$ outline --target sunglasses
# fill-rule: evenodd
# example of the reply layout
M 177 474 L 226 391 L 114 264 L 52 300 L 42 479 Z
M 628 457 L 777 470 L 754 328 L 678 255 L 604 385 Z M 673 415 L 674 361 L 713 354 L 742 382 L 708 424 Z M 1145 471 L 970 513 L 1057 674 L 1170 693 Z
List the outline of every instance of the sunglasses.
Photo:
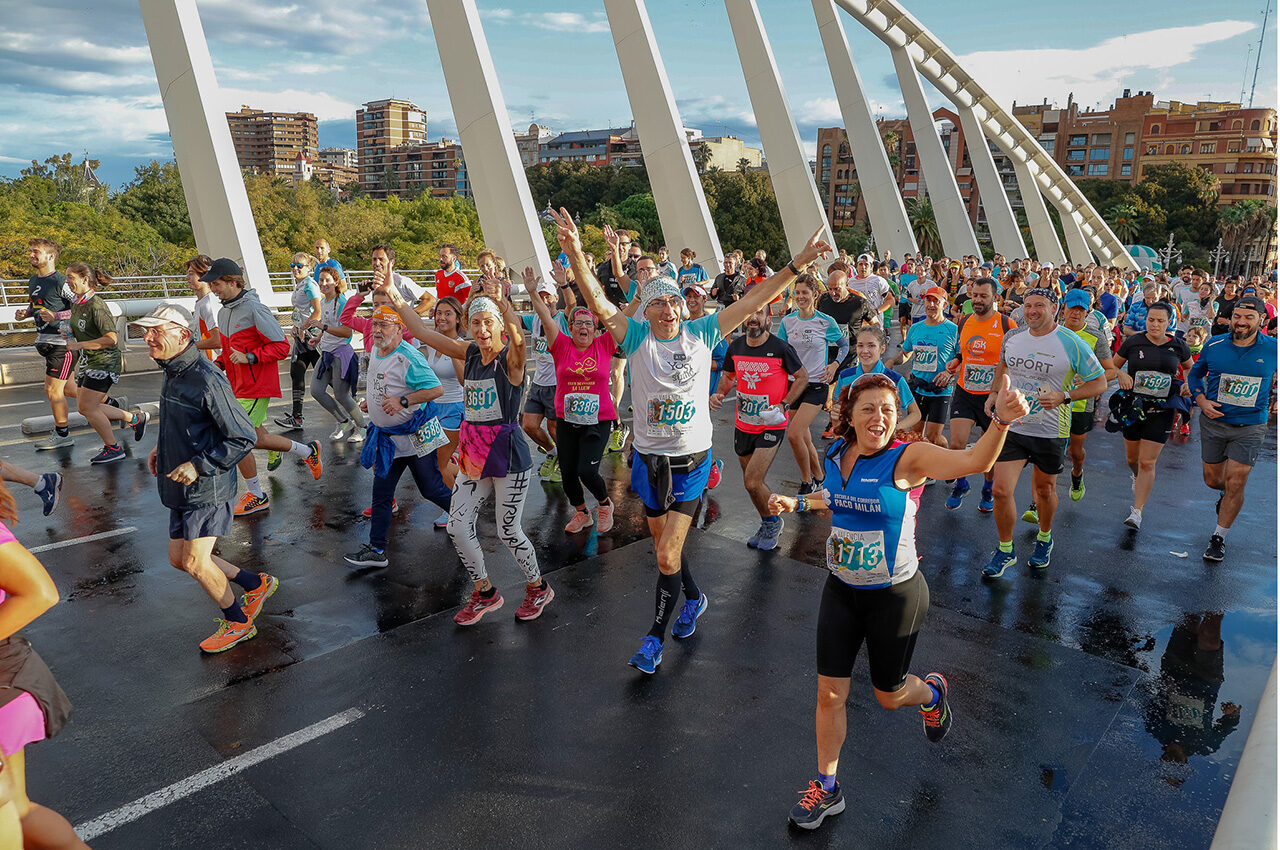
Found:
M 290 268 L 305 268 L 305 264 L 294 262 L 290 264 Z

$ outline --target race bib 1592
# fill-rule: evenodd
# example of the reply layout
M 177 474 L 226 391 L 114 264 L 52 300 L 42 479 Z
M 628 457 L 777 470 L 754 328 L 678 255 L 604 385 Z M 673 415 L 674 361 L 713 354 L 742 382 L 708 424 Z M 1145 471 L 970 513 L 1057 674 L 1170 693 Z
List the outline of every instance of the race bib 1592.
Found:
M 1170 394 L 1172 383 L 1172 376 L 1167 373 L 1149 370 L 1138 370 L 1133 377 L 1134 384 L 1133 388 L 1135 393 L 1155 398 L 1167 398 Z
M 849 585 L 863 587 L 888 585 L 892 581 L 884 546 L 884 537 L 882 531 L 855 531 L 833 527 L 827 542 L 827 566 L 837 578 Z

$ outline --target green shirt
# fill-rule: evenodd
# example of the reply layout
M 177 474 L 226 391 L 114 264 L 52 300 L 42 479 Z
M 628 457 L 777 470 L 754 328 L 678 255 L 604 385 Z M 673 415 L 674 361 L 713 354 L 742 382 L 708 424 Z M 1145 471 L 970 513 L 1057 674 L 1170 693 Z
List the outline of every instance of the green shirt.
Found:
M 95 295 L 83 304 L 72 304 L 70 312 L 70 324 L 72 333 L 76 341 L 83 342 L 94 340 L 116 331 L 116 323 L 105 301 L 99 295 Z M 108 348 L 95 350 L 83 350 L 81 354 L 82 362 L 85 369 L 99 370 L 119 374 L 122 369 L 122 356 L 120 348 L 116 345 Z

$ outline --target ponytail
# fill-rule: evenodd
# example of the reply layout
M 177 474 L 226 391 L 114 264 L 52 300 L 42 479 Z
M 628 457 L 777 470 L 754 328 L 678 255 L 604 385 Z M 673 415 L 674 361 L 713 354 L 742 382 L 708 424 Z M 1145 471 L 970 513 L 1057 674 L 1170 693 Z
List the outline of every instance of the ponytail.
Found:
M 68 266 L 67 274 L 73 274 L 86 279 L 91 289 L 97 291 L 107 288 L 114 282 L 114 278 L 109 274 L 84 262 L 78 262 Z

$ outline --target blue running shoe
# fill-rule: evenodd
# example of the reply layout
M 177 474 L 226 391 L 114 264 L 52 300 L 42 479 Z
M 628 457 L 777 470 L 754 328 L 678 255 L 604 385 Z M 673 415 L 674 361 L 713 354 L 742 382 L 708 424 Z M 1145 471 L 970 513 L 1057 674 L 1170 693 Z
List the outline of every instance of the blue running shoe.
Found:
M 702 592 L 697 600 L 689 600 L 684 603 L 680 613 L 672 627 L 671 633 L 673 638 L 682 639 L 689 637 L 695 632 L 697 619 L 707 610 L 708 602 L 706 593 Z
M 758 548 L 762 536 L 766 531 L 766 520 L 762 518 L 760 526 L 754 534 L 748 539 L 747 544 L 749 548 Z
M 634 654 L 627 664 L 647 674 L 655 673 L 662 660 L 662 642 L 650 635 L 646 635 L 643 640 L 640 649 Z
M 992 513 L 994 510 L 994 498 L 993 489 L 984 487 L 981 492 L 978 510 L 984 513 Z
M 1036 541 L 1034 552 L 1032 556 L 1028 561 L 1028 566 L 1038 569 L 1044 569 L 1049 565 L 1050 561 L 1051 553 L 1053 549 L 1053 542 L 1051 538 L 1049 541 Z
M 63 475 L 56 473 L 45 473 L 41 477 L 35 491 L 42 501 L 43 516 L 49 516 L 57 506 L 63 484 Z
M 982 577 L 985 579 L 993 579 L 1000 578 L 1006 569 L 1016 564 L 1016 556 L 1012 551 L 1007 553 L 997 550 L 993 555 L 990 561 L 982 570 Z
M 945 502 L 945 507 L 950 510 L 956 510 L 960 508 L 964 498 L 970 490 L 970 486 L 966 479 L 959 479 L 956 484 L 951 494 Z
M 763 551 L 770 551 L 776 549 L 779 543 L 779 537 L 784 525 L 782 516 L 764 518 L 756 548 Z

